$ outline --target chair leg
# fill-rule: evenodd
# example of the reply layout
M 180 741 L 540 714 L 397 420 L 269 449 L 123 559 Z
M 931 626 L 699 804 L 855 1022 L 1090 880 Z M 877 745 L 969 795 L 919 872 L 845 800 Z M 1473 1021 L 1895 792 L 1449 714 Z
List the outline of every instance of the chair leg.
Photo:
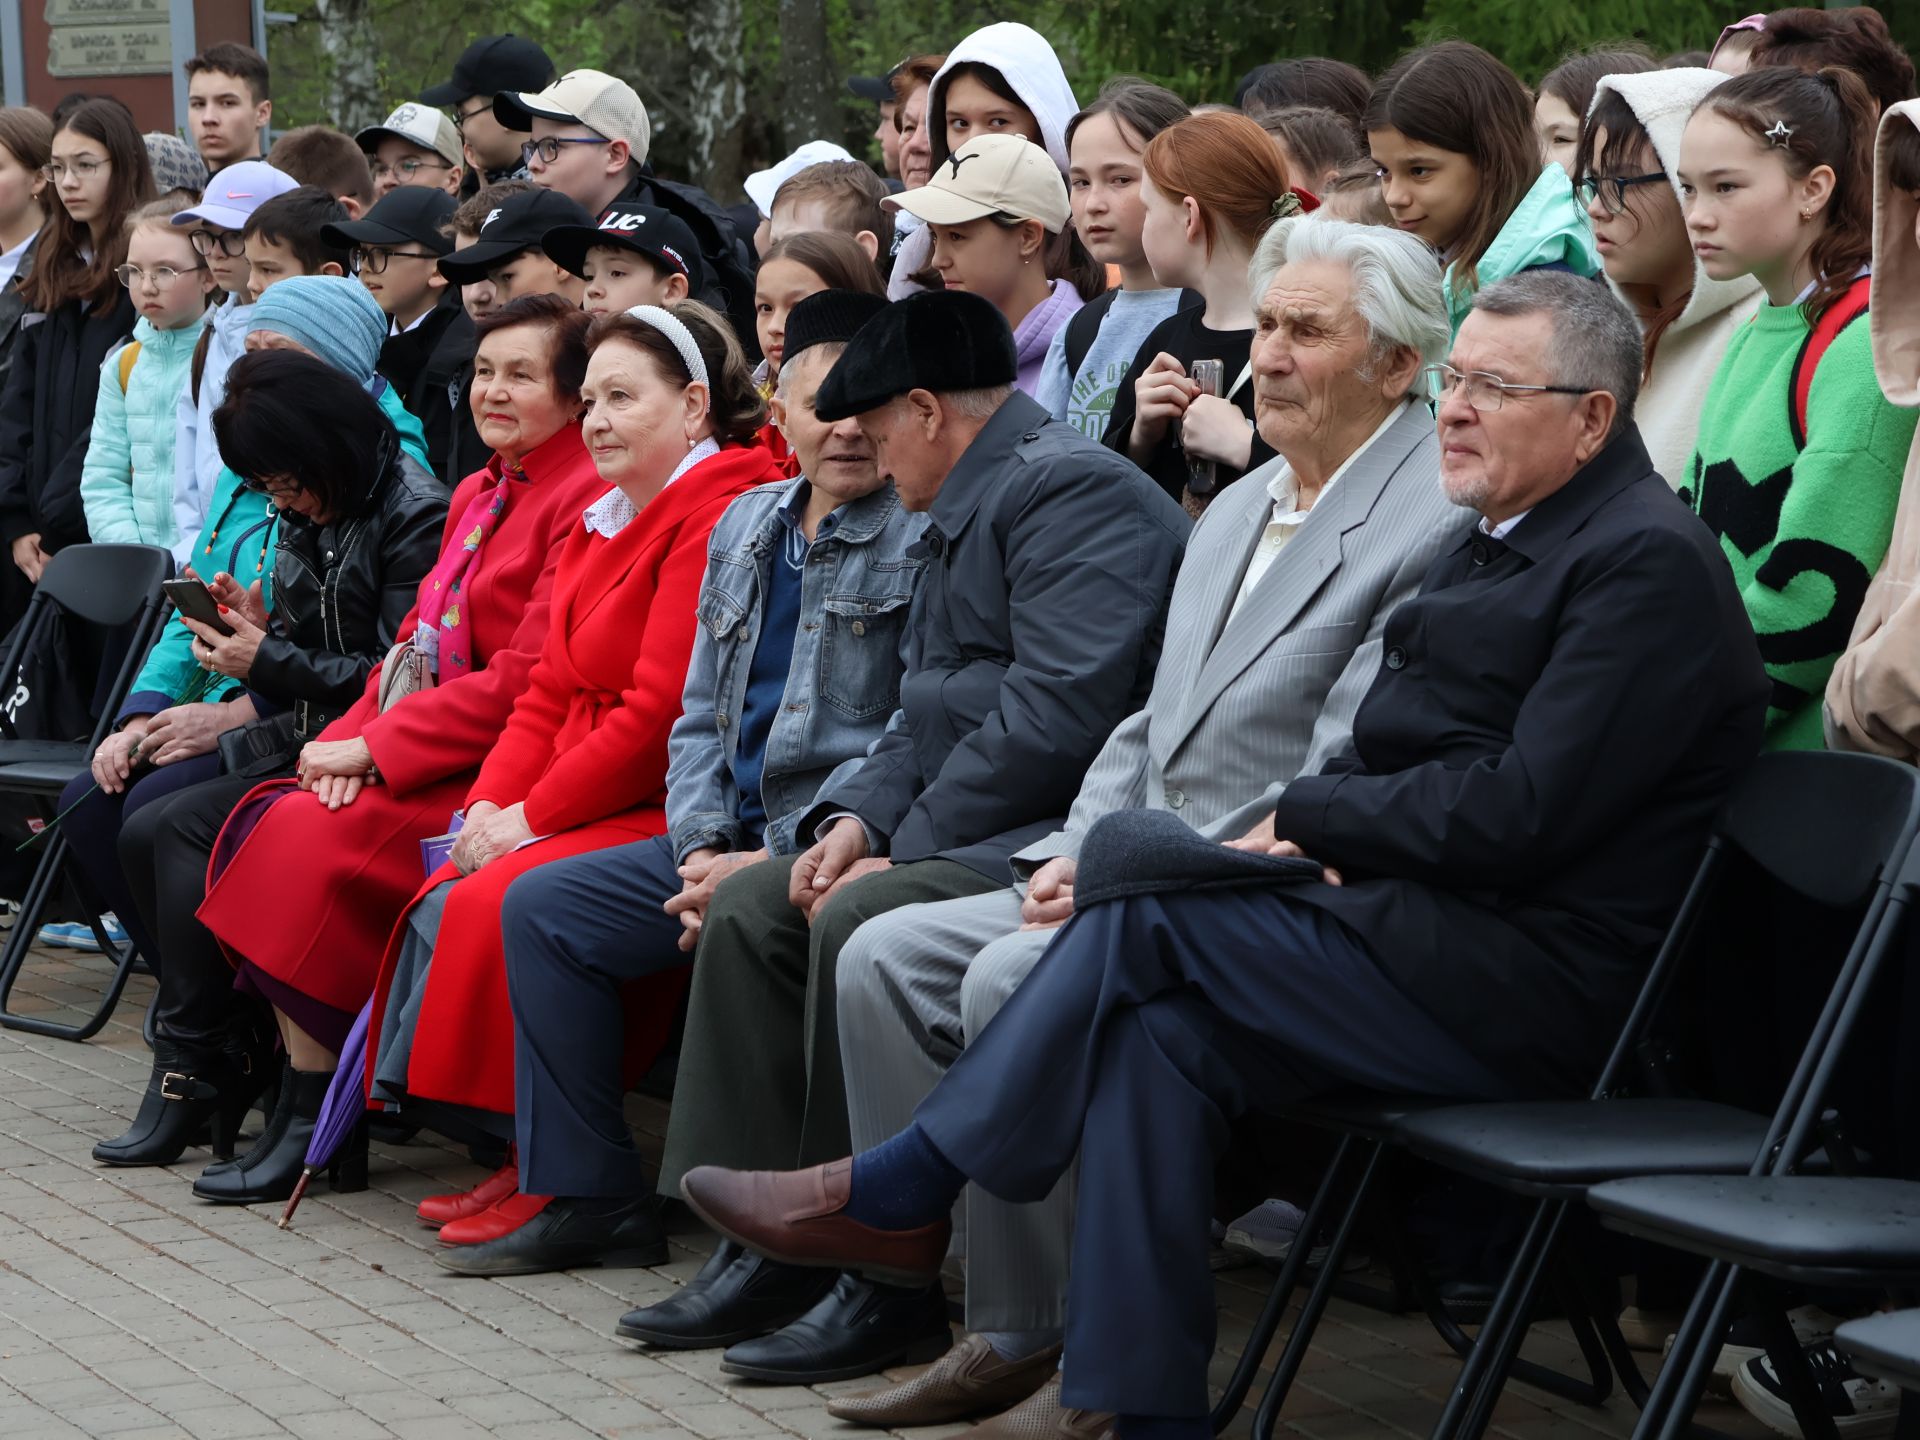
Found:
M 1894 1434 L 1894 1440 L 1920 1440 L 1920 1392 L 1903 1388 Z
M 1321 1268 L 1260 1403 L 1253 1424 L 1254 1440 L 1271 1440 L 1277 1421 L 1306 1355 L 1313 1335 L 1335 1291 L 1342 1262 L 1350 1246 L 1356 1225 L 1388 1152 L 1385 1142 L 1372 1142 L 1365 1166 Z
M 1721 1346 L 1740 1284 L 1740 1270 L 1722 1261 L 1711 1261 L 1701 1281 L 1650 1394 L 1634 1433 L 1634 1440 L 1679 1440 L 1692 1429 L 1692 1417 Z
M 63 877 L 68 846 L 57 826 L 47 844 L 0 957 L 0 1027 L 83 1042 L 101 1030 L 115 1009 L 126 984 L 137 952 L 131 944 L 118 951 L 105 952 L 116 955 L 115 971 L 97 1009 L 85 1023 L 73 1025 L 12 1013 L 5 1006 L 25 962 L 49 899 Z
M 1473 1421 L 1491 1410 L 1492 1399 L 1481 1405 L 1481 1392 L 1490 1389 L 1495 1397 L 1503 1386 L 1525 1333 L 1539 1284 L 1566 1216 L 1565 1202 L 1545 1201 L 1536 1208 L 1491 1309 L 1431 1435 L 1431 1440 L 1474 1440 Z
M 1286 1310 L 1306 1268 L 1307 1259 L 1339 1196 L 1349 1159 L 1359 1137 L 1344 1134 L 1309 1205 L 1295 1241 L 1283 1263 L 1222 1396 L 1209 1417 L 1213 1432 L 1219 1434 L 1239 1413 L 1257 1375 L 1258 1368 L 1283 1319 Z M 1347 1215 L 1358 1206 L 1360 1195 L 1356 1195 Z M 1327 1269 L 1338 1269 L 1330 1255 Z

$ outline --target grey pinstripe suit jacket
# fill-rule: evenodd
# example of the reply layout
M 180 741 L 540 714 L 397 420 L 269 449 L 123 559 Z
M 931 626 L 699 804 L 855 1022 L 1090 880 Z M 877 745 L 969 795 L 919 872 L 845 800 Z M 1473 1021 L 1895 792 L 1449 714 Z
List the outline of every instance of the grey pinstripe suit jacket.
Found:
M 1208 509 L 1190 539 L 1170 603 L 1165 643 L 1146 706 L 1118 726 L 1088 771 L 1064 829 L 1027 847 L 1014 858 L 1021 874 L 1054 855 L 1076 855 L 1084 832 L 1102 815 L 1121 808 L 1172 809 L 1203 834 L 1222 839 L 1239 836 L 1272 811 L 1284 783 L 1348 749 L 1353 716 L 1380 663 L 1382 629 L 1389 612 L 1414 592 L 1436 557 L 1458 540 L 1474 517 L 1443 498 L 1435 424 L 1424 405 L 1410 403 L 1321 498 L 1230 623 L 1226 620 L 1270 511 L 1269 481 L 1284 461 L 1272 461 L 1227 489 Z

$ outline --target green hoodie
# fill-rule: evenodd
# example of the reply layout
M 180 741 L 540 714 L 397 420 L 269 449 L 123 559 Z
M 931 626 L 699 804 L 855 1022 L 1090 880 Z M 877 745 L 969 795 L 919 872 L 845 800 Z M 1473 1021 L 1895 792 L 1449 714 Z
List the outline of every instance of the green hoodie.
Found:
M 1601 268 L 1588 216 L 1576 200 L 1567 172 L 1557 164 L 1548 164 L 1518 204 L 1479 261 L 1476 272 L 1480 289 L 1525 270 L 1559 265 L 1585 278 L 1598 274 Z M 1456 285 L 1457 262 L 1448 266 L 1444 280 L 1444 295 L 1454 334 L 1469 311 L 1475 291 Z

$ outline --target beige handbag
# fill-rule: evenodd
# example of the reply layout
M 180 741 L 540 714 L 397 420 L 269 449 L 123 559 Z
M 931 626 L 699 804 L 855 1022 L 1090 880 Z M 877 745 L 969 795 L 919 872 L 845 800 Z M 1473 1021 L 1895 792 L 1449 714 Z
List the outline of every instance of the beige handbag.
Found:
M 427 655 L 414 646 L 410 639 L 395 644 L 388 652 L 382 666 L 378 695 L 379 712 L 385 713 L 410 695 L 433 688 L 436 682 Z

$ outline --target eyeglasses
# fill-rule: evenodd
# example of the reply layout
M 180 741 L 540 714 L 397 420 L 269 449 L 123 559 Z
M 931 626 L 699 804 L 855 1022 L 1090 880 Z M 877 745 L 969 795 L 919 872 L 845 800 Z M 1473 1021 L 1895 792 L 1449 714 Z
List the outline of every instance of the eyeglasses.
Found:
M 430 252 L 408 252 L 379 247 L 370 248 L 354 247 L 349 253 L 356 272 L 377 275 L 384 273 L 391 258 L 416 258 L 436 260 L 440 257 Z
M 287 477 L 271 477 L 259 478 L 241 477 L 241 486 L 250 492 L 264 496 L 276 502 L 290 501 L 303 492 L 304 488 L 299 482 Z
M 1447 364 L 1431 364 L 1422 368 L 1421 374 L 1431 397 L 1436 403 L 1444 402 L 1464 383 L 1466 400 L 1477 413 L 1499 412 L 1508 394 L 1549 393 L 1583 395 L 1590 392 L 1575 386 L 1511 384 L 1488 372 L 1460 372 Z
M 443 160 L 414 157 L 405 157 L 390 167 L 382 162 L 374 161 L 371 166 L 372 177 L 377 181 L 391 174 L 396 175 L 404 182 L 411 182 L 422 168 L 446 170 L 453 168 L 451 164 Z
M 493 108 L 490 101 L 485 101 L 467 110 L 455 110 L 455 124 L 458 131 L 463 134 L 465 124 L 479 114 L 490 112 Z
M 156 289 L 164 289 L 184 275 L 204 271 L 207 267 L 203 265 L 183 269 L 164 265 L 154 267 L 149 270 L 130 264 L 121 264 L 114 272 L 120 283 L 131 291 L 144 282 L 151 282 Z
M 216 231 L 204 228 L 199 228 L 190 232 L 188 238 L 195 251 L 204 257 L 212 257 L 216 252 L 228 258 L 236 258 L 244 255 L 244 237 L 241 231 Z
M 1591 206 L 1597 200 L 1609 215 L 1620 215 L 1625 209 L 1628 188 L 1635 186 L 1668 180 L 1663 171 L 1633 176 L 1585 176 L 1575 184 L 1575 192 L 1584 206 Z
M 611 143 L 608 139 L 600 137 L 548 137 L 544 139 L 525 143 L 522 147 L 523 163 L 531 165 L 536 157 L 546 166 L 556 162 L 564 145 L 606 145 Z
M 56 184 L 64 180 L 70 172 L 78 180 L 85 181 L 90 180 L 111 164 L 107 158 L 76 157 L 71 163 L 55 161 L 42 166 L 40 172 L 45 179 Z

